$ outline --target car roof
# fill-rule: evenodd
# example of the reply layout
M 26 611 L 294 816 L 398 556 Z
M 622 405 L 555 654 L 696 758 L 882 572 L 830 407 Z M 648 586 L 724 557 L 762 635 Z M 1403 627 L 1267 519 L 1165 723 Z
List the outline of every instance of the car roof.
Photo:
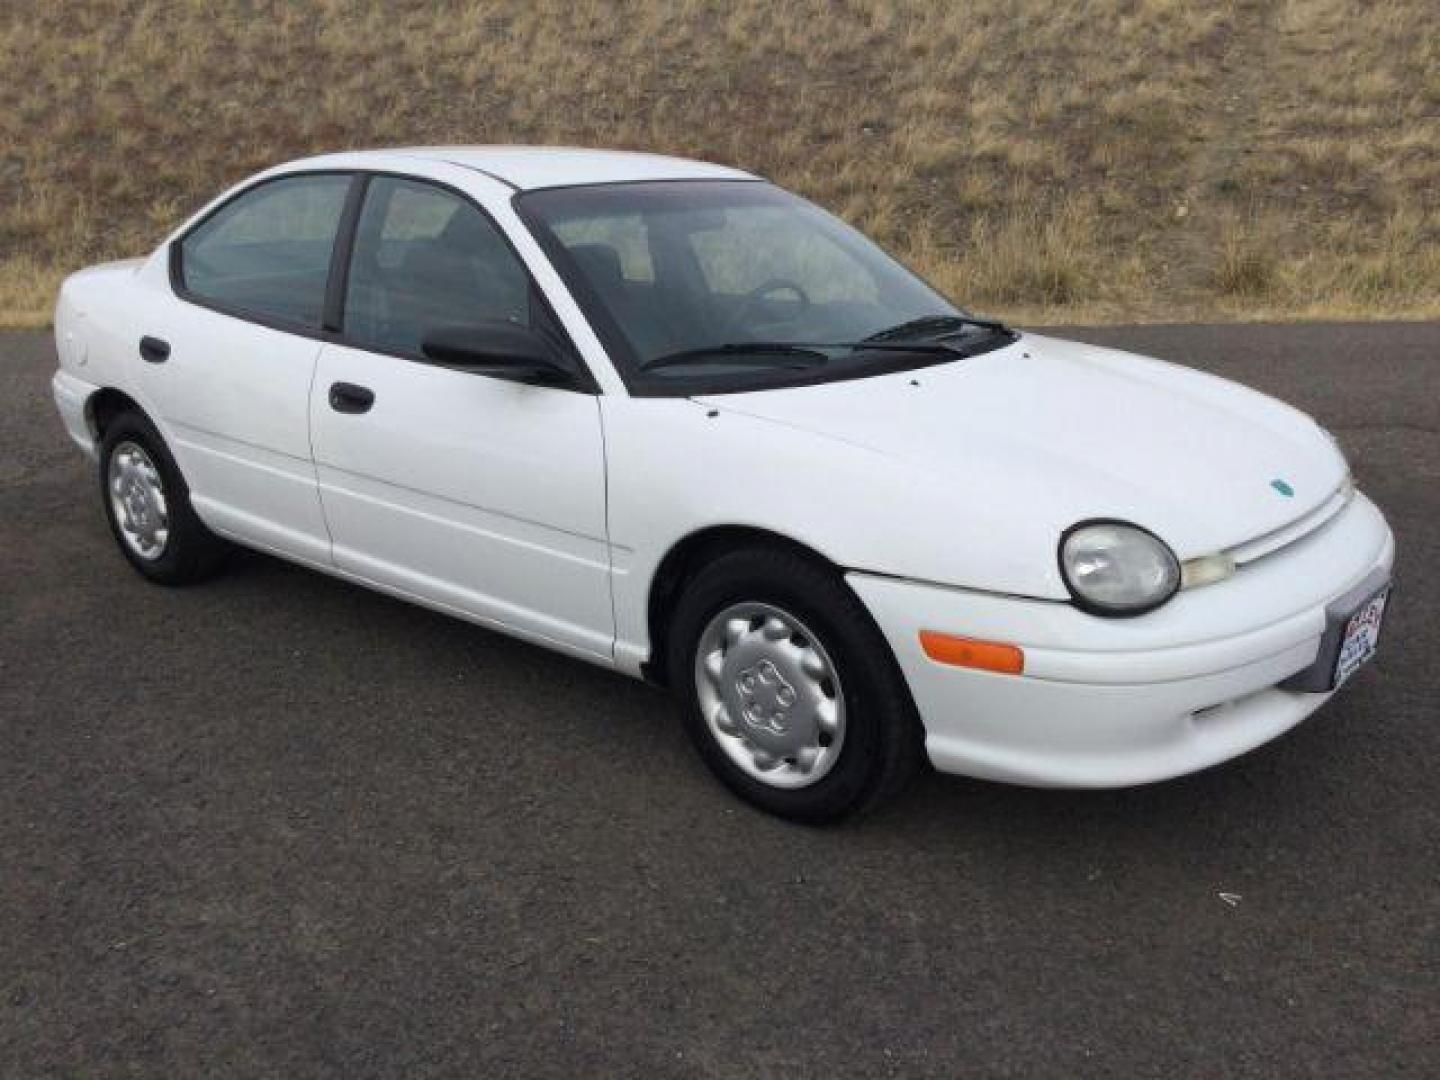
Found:
M 413 165 L 415 159 L 444 162 L 482 172 L 519 190 L 578 185 L 657 180 L 704 179 L 757 179 L 749 173 L 720 165 L 674 157 L 635 152 L 561 147 L 499 146 L 431 146 L 355 151 L 291 162 L 279 171 L 303 167 L 385 168 L 403 170 L 407 162 Z

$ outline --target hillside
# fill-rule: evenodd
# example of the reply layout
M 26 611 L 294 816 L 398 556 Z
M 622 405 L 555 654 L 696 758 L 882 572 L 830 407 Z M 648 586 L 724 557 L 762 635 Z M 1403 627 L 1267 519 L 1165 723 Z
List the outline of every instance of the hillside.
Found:
M 513 142 L 619 146 L 710 158 L 759 171 L 864 227 L 969 307 L 1034 320 L 1440 315 L 1440 43 L 1433 0 L 1264 0 L 1210 5 L 1171 0 L 977 0 L 960 3 L 731 0 L 512 2 L 273 3 L 190 0 L 7 0 L 0 16 L 0 325 L 43 324 L 61 275 L 90 261 L 146 251 L 182 216 L 222 187 L 269 163 L 319 150 L 387 144 Z

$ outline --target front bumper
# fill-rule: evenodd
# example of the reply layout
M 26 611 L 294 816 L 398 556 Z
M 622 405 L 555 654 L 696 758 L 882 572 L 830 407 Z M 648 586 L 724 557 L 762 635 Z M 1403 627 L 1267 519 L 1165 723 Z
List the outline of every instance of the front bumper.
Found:
M 86 402 L 96 389 L 93 385 L 62 370 L 57 370 L 52 379 L 52 393 L 63 424 L 68 435 L 92 458 L 97 457 L 97 445 L 86 416 Z
M 847 578 L 872 613 L 895 653 L 925 725 L 927 752 L 940 771 L 1038 786 L 1120 787 L 1157 781 L 1195 771 L 1237 756 L 1284 733 L 1324 703 L 1332 694 L 1288 692 L 1279 685 L 1314 662 L 1326 629 L 1326 606 L 1377 571 L 1388 573 L 1393 564 L 1394 540 L 1380 512 L 1360 493 L 1346 509 L 1311 535 L 1245 567 L 1225 582 L 1184 592 L 1159 610 L 1133 619 L 1108 619 L 1085 614 L 1069 604 L 1005 597 L 853 572 Z M 1015 676 L 944 665 L 927 658 L 918 641 L 922 629 L 1018 645 L 1025 649 L 1025 674 Z

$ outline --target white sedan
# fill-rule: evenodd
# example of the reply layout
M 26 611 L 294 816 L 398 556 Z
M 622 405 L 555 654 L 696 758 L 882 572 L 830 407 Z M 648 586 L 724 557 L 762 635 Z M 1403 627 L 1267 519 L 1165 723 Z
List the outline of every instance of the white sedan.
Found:
M 121 553 L 146 578 L 172 586 L 205 578 L 235 541 L 672 688 L 703 760 L 736 793 L 768 811 L 807 822 L 833 819 L 893 795 L 926 758 L 942 771 L 1033 785 L 1108 787 L 1156 781 L 1213 765 L 1276 737 L 1320 706 L 1374 651 L 1389 587 L 1394 540 L 1378 509 L 1355 488 L 1337 444 L 1306 415 L 1244 387 L 1160 361 L 1019 332 L 963 312 L 846 225 L 800 198 L 736 169 L 642 154 L 523 148 L 428 148 L 336 154 L 274 167 L 219 196 L 145 258 L 94 267 L 68 278 L 57 301 L 55 398 L 68 433 L 97 461 L 101 496 Z

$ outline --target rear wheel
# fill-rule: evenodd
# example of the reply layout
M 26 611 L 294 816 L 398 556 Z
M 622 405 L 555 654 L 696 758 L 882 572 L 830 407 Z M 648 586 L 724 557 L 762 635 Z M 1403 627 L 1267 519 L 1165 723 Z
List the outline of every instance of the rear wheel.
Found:
M 212 576 L 223 560 L 229 545 L 205 528 L 190 506 L 188 487 L 160 435 L 144 416 L 130 410 L 115 417 L 105 428 L 100 449 L 99 477 L 106 516 L 120 550 L 133 567 L 150 580 L 167 585 L 184 585 Z
M 754 547 L 727 554 L 702 569 L 684 591 L 672 621 L 667 668 L 673 685 L 683 697 L 686 728 L 705 762 L 725 784 L 747 801 L 779 816 L 810 823 L 829 822 L 877 805 L 901 790 L 923 759 L 922 733 L 907 688 L 885 640 L 863 606 L 833 569 L 794 551 Z

